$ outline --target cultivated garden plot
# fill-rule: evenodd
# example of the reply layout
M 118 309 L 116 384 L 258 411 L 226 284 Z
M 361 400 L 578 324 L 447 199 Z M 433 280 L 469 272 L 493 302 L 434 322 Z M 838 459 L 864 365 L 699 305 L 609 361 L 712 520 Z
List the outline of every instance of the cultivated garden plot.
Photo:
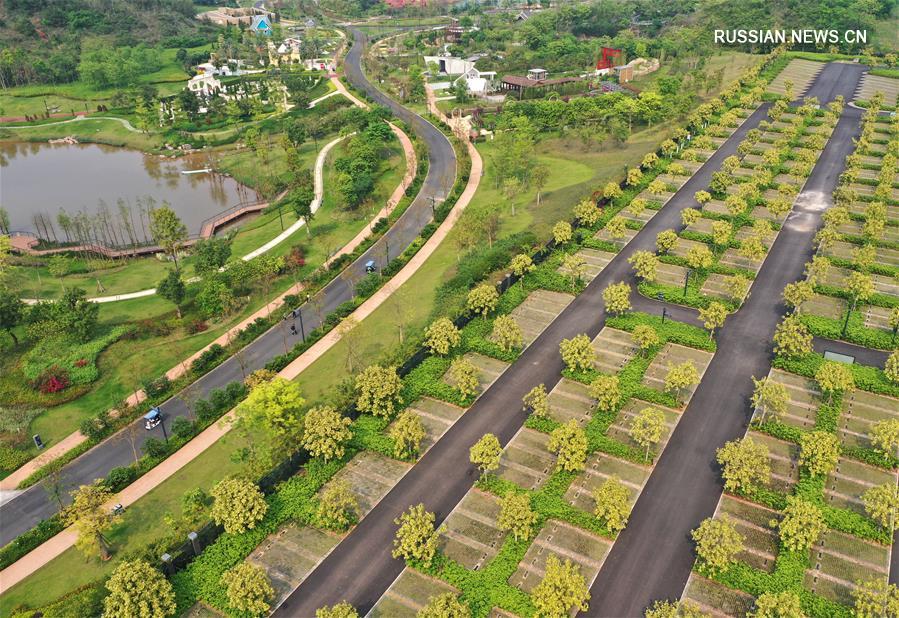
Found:
M 576 252 L 575 255 L 582 259 L 583 271 L 580 278 L 586 283 L 592 281 L 608 264 L 615 257 L 615 253 L 589 248 L 585 248 Z M 558 272 L 567 276 L 575 276 L 576 274 L 565 264 L 559 267 Z
M 340 480 L 345 481 L 358 502 L 360 519 L 372 509 L 390 490 L 399 480 L 411 466 L 406 463 L 386 457 L 380 454 L 367 451 L 362 451 L 351 459 L 334 477 L 334 482 Z
M 899 79 L 874 75 L 869 73 L 865 73 L 857 90 L 855 100 L 868 101 L 877 93 L 882 93 L 884 96 L 884 104 L 893 107 L 897 106 L 897 97 L 899 97 Z
M 665 391 L 665 380 L 671 367 L 690 361 L 695 367 L 701 380 L 714 354 L 705 351 L 673 343 L 667 343 L 653 359 L 644 375 L 643 384 L 652 389 L 660 391 Z M 680 390 L 677 394 L 678 401 L 685 407 L 689 402 L 699 382 Z
M 499 500 L 494 496 L 473 487 L 444 522 L 446 529 L 441 533 L 439 547 L 444 555 L 472 570 L 477 570 L 495 557 L 501 546 L 506 534 L 497 524 L 500 508 Z
M 860 390 L 856 390 L 843 397 L 843 411 L 839 419 L 838 434 L 844 445 L 872 448 L 871 437 L 875 424 L 892 419 L 899 420 L 899 399 Z
M 824 489 L 824 498 L 826 502 L 837 507 L 855 511 L 863 515 L 865 514 L 865 507 L 862 497 L 865 492 L 875 486 L 887 484 L 895 485 L 897 480 L 897 472 L 872 466 L 847 457 L 840 457 L 835 469 L 827 477 Z
M 403 569 L 400 575 L 391 585 L 374 606 L 368 615 L 371 618 L 415 618 L 417 614 L 428 602 L 433 597 L 448 593 L 458 594 L 458 590 L 438 579 L 428 576 L 408 567 Z
M 639 451 L 641 447 L 631 434 L 631 429 L 636 419 L 643 411 L 650 409 L 661 414 L 664 421 L 659 441 L 649 448 L 649 455 L 653 460 L 661 453 L 680 418 L 680 411 L 657 404 L 648 403 L 635 398 L 627 402 L 621 409 L 616 419 L 609 428 L 606 435 Z
M 617 458 L 602 452 L 595 452 L 587 460 L 584 472 L 578 475 L 569 487 L 564 498 L 573 506 L 585 512 L 591 512 L 595 506 L 593 492 L 604 483 L 613 477 L 619 479 L 628 491 L 628 504 L 632 507 L 636 501 L 651 472 L 651 467 Z
M 604 228 L 594 234 L 594 238 L 614 245 L 619 250 L 629 243 L 637 234 L 637 230 L 626 228 L 621 232 L 622 236 L 618 237 L 613 236 L 608 229 Z
M 220 618 L 224 615 L 199 602 L 198 602 L 183 614 L 183 618 Z
M 773 382 L 783 386 L 786 390 L 788 398 L 785 412 L 779 416 L 779 420 L 784 423 L 802 429 L 808 429 L 814 425 L 818 408 L 822 401 L 820 391 L 813 380 L 781 370 L 772 368 L 769 373 L 768 378 Z M 756 409 L 754 413 L 754 419 L 761 419 L 762 409 Z
M 546 562 L 550 555 L 563 559 L 567 558 L 578 566 L 581 574 L 589 585 L 595 578 L 612 545 L 611 541 L 564 522 L 552 519 L 547 521 L 527 550 L 516 571 L 509 579 L 510 584 L 526 592 L 530 592 L 544 576 Z
M 851 594 L 858 581 L 880 580 L 886 582 L 889 572 L 890 548 L 833 530 L 828 530 L 809 551 L 809 560 L 811 567 L 805 573 L 804 584 L 805 588 L 823 597 L 844 605 L 851 605 L 853 601 Z
M 548 395 L 549 409 L 549 417 L 558 422 L 563 423 L 573 419 L 583 426 L 591 419 L 595 407 L 595 403 L 589 394 L 589 387 L 579 382 L 565 378 L 562 378 Z
M 510 364 L 475 352 L 469 352 L 464 355 L 464 358 L 471 362 L 477 368 L 478 393 L 481 393 L 487 389 Z M 449 371 L 443 378 L 443 381 L 450 386 L 456 387 L 456 383 Z
M 620 330 L 605 326 L 593 341 L 592 345 L 596 355 L 594 362 L 595 369 L 604 373 L 615 374 L 629 361 L 635 356 L 639 349 L 629 332 Z
M 726 518 L 733 522 L 735 528 L 744 538 L 744 549 L 737 556 L 738 560 L 747 564 L 756 569 L 770 573 L 774 571 L 776 559 L 778 552 L 778 541 L 776 531 L 769 525 L 771 521 L 779 519 L 779 512 L 744 500 L 724 494 L 720 502 L 717 513 L 715 517 L 719 519 Z
M 556 457 L 547 450 L 550 435 L 527 428 L 522 428 L 507 445 L 502 456 L 497 474 L 500 478 L 511 482 L 524 488 L 533 490 L 538 488 L 554 470 Z
M 783 493 L 789 493 L 799 479 L 799 449 L 797 444 L 782 440 L 766 434 L 750 430 L 747 434 L 754 441 L 764 445 L 768 450 L 768 460 L 771 471 L 770 488 Z
M 546 290 L 535 290 L 509 314 L 515 320 L 522 332 L 522 338 L 525 345 L 532 343 L 539 335 L 566 307 L 574 299 L 574 295 Z
M 714 581 L 698 575 L 694 572 L 690 576 L 681 599 L 692 603 L 698 606 L 702 612 L 706 613 L 716 618 L 735 617 L 743 618 L 752 608 L 755 600 L 751 595 L 724 586 Z
M 295 589 L 299 586 L 317 565 L 339 543 L 343 536 L 309 527 L 291 523 L 282 527 L 263 541 L 248 557 L 247 561 L 265 570 L 275 592 L 272 602 L 273 607 L 278 605 Z
M 408 408 L 416 413 L 420 419 L 425 433 L 420 445 L 419 452 L 422 455 L 442 437 L 462 415 L 466 410 L 457 406 L 431 398 L 426 397 L 413 402 Z M 391 428 L 397 423 L 393 422 Z

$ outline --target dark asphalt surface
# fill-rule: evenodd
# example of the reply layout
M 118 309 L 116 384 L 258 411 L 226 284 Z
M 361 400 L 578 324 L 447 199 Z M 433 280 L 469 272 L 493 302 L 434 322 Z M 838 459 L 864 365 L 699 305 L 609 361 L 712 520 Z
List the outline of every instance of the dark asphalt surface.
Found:
M 718 350 L 632 512 L 629 523 L 616 542 L 591 589 L 589 616 L 642 616 L 644 608 L 657 599 L 679 599 L 694 561 L 693 545 L 689 534 L 703 519 L 712 515 L 722 490 L 714 452 L 727 441 L 743 436 L 750 418 L 751 376 L 766 376 L 771 360 L 771 337 L 785 310 L 780 297 L 785 285 L 802 277 L 804 263 L 812 256 L 812 242 L 848 154 L 855 148 L 851 139 L 859 134 L 861 111 L 848 106 L 806 184 L 751 289 L 751 296 L 738 312 L 732 315 L 718 337 Z M 831 64 L 824 68 L 807 94 L 827 103 L 840 93 L 849 101 L 865 67 L 857 65 Z
M 450 143 L 443 133 L 408 110 L 386 99 L 365 82 L 358 70 L 359 44 L 350 49 L 346 76 L 354 84 L 370 91 L 372 96 L 391 108 L 395 115 L 406 122 L 428 144 L 430 168 L 417 197 L 384 236 L 348 267 L 357 275 L 352 280 L 360 280 L 365 274 L 365 263 L 371 259 L 381 267 L 386 265 L 388 256 L 395 259 L 432 219 L 432 197 L 438 204 L 446 198 L 455 180 L 457 159 Z M 133 452 L 125 430 L 116 434 L 68 464 L 62 471 L 64 484 L 68 490 L 103 477 L 113 468 L 133 463 Z M 50 499 L 42 483 L 37 483 L 0 507 L 0 546 L 5 545 L 57 511 L 56 502 Z M 248 345 L 242 353 L 247 373 L 262 367 L 273 357 L 284 353 L 300 340 L 300 335 L 291 335 L 288 323 L 282 321 Z M 244 373 L 239 362 L 233 357 L 196 381 L 198 391 L 204 398 L 212 389 L 221 388 L 234 381 L 243 379 Z M 352 291 L 348 279 L 335 277 L 316 297 L 321 300 L 321 314 L 324 318 L 342 303 L 352 299 Z M 184 402 L 176 396 L 161 405 L 167 430 L 171 436 L 170 426 L 173 418 L 189 415 Z M 304 332 L 309 332 L 320 324 L 319 313 L 306 303 L 302 309 Z M 163 438 L 161 427 L 151 431 L 139 430 L 138 449 L 150 437 Z M 296 326 L 299 333 L 301 323 L 297 319 Z
M 783 285 L 798 278 L 811 252 L 811 241 L 820 219 L 820 208 L 832 189 L 858 126 L 859 112 L 849 109 L 809 180 L 806 194 L 816 196 L 796 207 L 755 284 L 750 305 L 729 320 L 718 343 L 727 353 L 717 355 L 663 456 L 669 460 L 655 470 L 626 530 L 630 540 L 620 537 L 593 590 L 590 614 L 608 616 L 639 615 L 652 599 L 679 596 L 692 564 L 692 547 L 687 541 L 689 532 L 714 506 L 722 489 L 713 465 L 714 449 L 745 429 L 751 375 L 764 375 L 768 368 L 770 335 L 781 315 L 780 298 Z M 680 211 L 695 205 L 694 192 L 705 188 L 725 157 L 733 154 L 748 130 L 765 118 L 767 104 L 758 109 L 588 286 L 521 355 L 361 522 L 282 604 L 274 614 L 281 617 L 313 616 L 317 608 L 347 600 L 365 615 L 400 572 L 404 564 L 390 556 L 396 526 L 392 521 L 411 505 L 422 502 L 440 524 L 478 478 L 468 462 L 468 448 L 485 433 L 493 432 L 504 446 L 525 422 L 520 400 L 534 384 L 544 383 L 550 390 L 558 381 L 563 366 L 557 350 L 560 340 L 585 332 L 593 338 L 605 322 L 601 291 L 610 283 L 635 280 L 627 260 L 637 250 L 654 250 L 656 233 L 669 228 L 681 229 Z M 833 65 L 826 68 L 815 84 L 824 102 L 841 92 L 850 95 L 860 74 L 859 66 Z M 641 308 L 662 305 L 640 300 Z M 725 423 L 717 419 L 728 412 Z

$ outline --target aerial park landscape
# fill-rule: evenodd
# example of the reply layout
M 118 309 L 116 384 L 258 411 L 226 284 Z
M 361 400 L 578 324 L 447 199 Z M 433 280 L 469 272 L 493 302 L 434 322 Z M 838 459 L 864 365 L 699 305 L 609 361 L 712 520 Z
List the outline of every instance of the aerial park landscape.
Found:
M 526 3 L 339 0 L 248 2 L 6 0 L 0 14 L 0 616 L 553 617 L 571 616 L 899 617 L 899 555 L 893 555 L 899 503 L 899 6 L 890 1 L 789 4 L 652 0 Z

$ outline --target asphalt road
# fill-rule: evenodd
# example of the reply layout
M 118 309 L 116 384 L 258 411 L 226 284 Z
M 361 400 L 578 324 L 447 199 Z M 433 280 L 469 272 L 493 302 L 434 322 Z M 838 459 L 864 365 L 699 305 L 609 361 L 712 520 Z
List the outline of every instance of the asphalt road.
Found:
M 851 139 L 859 134 L 861 111 L 848 106 L 817 163 L 753 285 L 748 301 L 730 317 L 718 337 L 718 350 L 632 512 L 629 523 L 615 543 L 591 589 L 589 616 L 642 616 L 644 608 L 657 599 L 677 599 L 681 595 L 695 558 L 689 534 L 703 519 L 712 515 L 723 490 L 714 452 L 727 441 L 744 435 L 751 413 L 752 376 L 766 376 L 772 359 L 771 337 L 785 310 L 780 297 L 785 285 L 802 277 L 804 263 L 812 256 L 814 234 L 821 225 L 821 214 L 831 203 L 831 195 L 848 154 L 855 148 Z M 808 94 L 826 103 L 840 93 L 849 101 L 865 67 L 848 64 L 829 64 L 819 75 Z
M 320 324 L 320 315 L 324 317 L 353 297 L 350 280 L 358 281 L 365 276 L 365 262 L 374 260 L 379 268 L 387 265 L 388 257 L 395 258 L 412 242 L 432 219 L 432 204 L 442 202 L 451 190 L 456 174 L 456 157 L 449 140 L 438 129 L 404 108 L 386 99 L 363 79 L 358 67 L 361 46 L 359 42 L 360 33 L 355 33 L 357 40 L 347 58 L 347 77 L 351 83 L 369 90 L 371 95 L 390 108 L 396 116 L 406 122 L 428 146 L 430 167 L 417 197 L 384 236 L 348 267 L 356 276 L 335 278 L 315 296 L 321 305 L 321 311 L 315 310 L 310 302 L 301 307 L 304 332 L 309 332 Z M 65 466 L 62 471 L 64 486 L 69 490 L 103 477 L 113 468 L 130 464 L 135 460 L 126 429 L 116 434 Z M 41 482 L 0 506 L 0 546 L 5 545 L 57 511 L 57 505 L 49 496 Z M 247 373 L 262 367 L 274 357 L 284 353 L 300 340 L 300 335 L 291 335 L 288 323 L 283 321 L 247 345 L 241 355 Z M 204 397 L 212 390 L 244 378 L 244 370 L 236 358 L 232 357 L 196 381 L 197 392 Z M 189 415 L 184 403 L 177 395 L 161 405 L 167 431 L 171 434 L 170 426 L 175 417 Z M 163 438 L 162 428 L 151 431 L 140 430 L 136 445 L 139 450 L 149 437 Z M 299 333 L 301 323 L 297 319 L 296 326 Z M 144 425 L 139 419 L 135 424 Z
M 757 126 L 767 113 L 767 104 L 754 113 L 681 189 L 666 205 L 521 355 L 397 484 L 385 497 L 283 603 L 274 614 L 280 617 L 313 616 L 317 608 L 347 600 L 365 615 L 401 571 L 403 563 L 390 556 L 395 529 L 394 519 L 411 505 L 422 503 L 435 514 L 439 525 L 477 479 L 474 468 L 468 462 L 468 448 L 484 434 L 491 431 L 505 446 L 527 418 L 520 405 L 523 396 L 536 384 L 544 383 L 549 391 L 559 380 L 563 366 L 558 351 L 560 340 L 586 332 L 592 339 L 605 323 L 602 291 L 607 285 L 620 281 L 636 283 L 627 260 L 637 250 L 655 250 L 655 236 L 665 229 L 681 227 L 680 210 L 697 205 L 692 197 L 696 191 L 707 187 L 712 174 L 726 157 L 733 154 L 748 130 Z M 646 584 L 647 578 L 638 570 L 622 586 L 622 594 Z M 663 517 L 671 511 L 666 507 L 658 513 Z

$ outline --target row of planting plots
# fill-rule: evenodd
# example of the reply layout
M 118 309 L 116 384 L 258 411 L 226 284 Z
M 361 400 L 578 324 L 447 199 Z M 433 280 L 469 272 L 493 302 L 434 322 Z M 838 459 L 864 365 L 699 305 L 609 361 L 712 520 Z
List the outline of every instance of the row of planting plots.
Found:
M 708 188 L 694 193 L 697 206 L 681 212 L 683 227 L 679 233 L 670 228 L 657 235 L 657 255 L 640 251 L 630 260 L 640 281 L 639 290 L 643 295 L 697 308 L 706 308 L 717 302 L 724 310 L 731 311 L 740 306 L 804 183 L 840 116 L 843 104 L 836 102 L 826 111 L 819 110 L 814 99 L 797 108 L 788 108 L 785 101 L 779 100 L 769 109 L 769 119 L 747 133 L 737 150 L 738 154 L 727 157 L 712 176 Z
M 525 425 L 493 460 L 482 465 L 486 472 L 438 529 L 437 554 L 427 562 L 407 567 L 370 612 L 370 617 L 412 617 L 442 595 L 459 596 L 478 616 L 530 615 L 537 607 L 547 615 L 566 615 L 574 606 L 552 606 L 552 595 L 546 592 L 564 574 L 579 608 L 586 609 L 590 587 L 631 510 L 712 357 L 715 348 L 706 331 L 693 326 L 640 313 L 627 313 L 610 319 L 593 341 L 584 335 L 563 342 L 560 352 L 568 367 L 552 389 L 537 384 L 522 403 L 531 412 Z
M 818 252 L 804 282 L 799 282 L 787 292 L 787 303 L 800 306 L 802 322 L 817 336 L 845 340 L 859 345 L 890 351 L 896 347 L 896 332 L 899 327 L 899 177 L 896 172 L 899 155 L 899 119 L 877 115 L 876 97 L 872 109 L 865 113 L 856 151 L 848 157 L 840 185 L 834 193 L 834 206 L 824 213 L 825 225 L 817 236 Z
M 520 279 L 500 295 L 492 283 L 479 284 L 468 293 L 467 308 L 472 318 L 462 329 L 445 317 L 435 320 L 424 332 L 430 354 L 402 379 L 392 367 L 369 366 L 356 377 L 355 420 L 321 407 L 304 410 L 302 444 L 311 460 L 265 499 L 268 507 L 250 529 L 224 533 L 185 569 L 173 575 L 180 610 L 199 616 L 217 612 L 232 612 L 223 575 L 247 562 L 263 573 L 274 589 L 264 602 L 269 610 L 278 606 L 451 426 L 614 256 L 621 247 L 623 212 L 640 196 L 647 201 L 640 216 L 626 220 L 624 237 L 632 237 L 715 148 L 750 112 L 739 107 L 730 112 L 719 99 L 699 107 L 693 127 L 714 121 L 712 142 L 684 150 L 688 133 L 681 129 L 662 145 L 661 156 L 648 154 L 640 168 L 630 170 L 626 188 L 609 183 L 605 208 L 588 199 L 575 206 L 576 226 L 562 220 L 552 229 L 557 248 L 537 265 L 525 254 L 513 256 L 508 269 Z M 547 395 L 542 408 L 539 388 L 534 394 L 537 410 L 491 473 L 460 504 L 439 536 L 440 554 L 431 567 L 403 575 L 383 600 L 393 599 L 390 609 L 374 609 L 392 617 L 464 588 L 468 604 L 486 616 L 495 606 L 528 614 L 533 608 L 527 593 L 546 571 L 547 548 L 571 562 L 552 565 L 556 573 L 576 570 L 585 594 L 612 542 L 708 362 L 715 346 L 705 332 L 694 327 L 632 313 L 613 318 L 594 342 L 584 334 L 573 343 L 583 358 Z M 495 525 L 504 495 L 523 495 L 537 515 L 526 532 L 510 536 Z M 744 76 L 745 89 L 731 88 L 730 100 L 748 108 L 763 95 L 756 68 Z M 590 497 L 606 475 L 609 481 L 609 514 L 598 515 Z M 527 439 L 579 444 L 579 456 L 561 456 L 569 446 L 541 450 Z M 602 386 L 593 384 L 599 379 L 615 381 L 619 395 L 614 401 Z M 523 443 L 540 462 L 525 459 L 515 467 Z M 533 470 L 534 482 L 516 481 L 514 471 Z M 495 589 L 480 584 L 502 581 Z
M 356 381 L 356 407 L 362 414 L 352 422 L 333 410 L 314 409 L 321 418 L 332 417 L 303 433 L 303 445 L 313 458 L 296 476 L 285 482 L 269 501 L 279 507 L 270 510 L 256 528 L 240 534 L 225 534 L 179 576 L 196 596 L 190 615 L 203 616 L 215 611 L 230 611 L 220 576 L 235 563 L 228 548 L 238 547 L 237 556 L 263 570 L 273 590 L 266 603 L 272 611 L 285 600 L 339 543 L 359 520 L 369 513 L 415 463 L 467 410 L 473 402 L 573 299 L 571 279 L 556 272 L 560 258 L 552 259 L 539 267 L 529 264 L 527 275 L 500 296 L 493 285 L 484 284 L 471 291 L 468 308 L 477 316 L 461 329 L 446 318 L 438 319 L 427 329 L 426 340 L 432 354 L 402 380 L 393 367 L 372 366 L 361 372 Z M 317 437 L 317 442 L 306 442 L 306 434 Z
M 718 449 L 718 457 L 725 489 L 715 513 L 693 532 L 698 558 L 681 599 L 681 610 L 716 616 L 745 616 L 751 612 L 787 616 L 894 616 L 899 592 L 888 583 L 893 534 L 899 513 L 897 474 L 899 439 L 899 354 L 878 367 L 832 360 L 812 351 L 813 330 L 822 335 L 839 324 L 846 308 L 824 315 L 851 284 L 835 284 L 829 278 L 838 267 L 861 276 L 870 276 L 861 265 L 829 257 L 836 229 L 854 223 L 864 228 L 866 219 L 831 214 L 846 209 L 847 189 L 857 182 L 854 161 L 875 163 L 867 143 L 880 140 L 888 147 L 890 126 L 867 113 L 857 151 L 848 158 L 848 172 L 834 194 L 835 204 L 824 215 L 826 231 L 818 235 L 819 253 L 806 266 L 807 279 L 787 286 L 783 295 L 791 312 L 778 326 L 774 338 L 776 356 L 768 374 L 755 382 L 752 422 L 745 436 Z M 890 340 L 885 330 L 875 335 L 872 328 L 861 325 L 861 317 L 850 315 L 849 326 L 870 329 L 864 341 L 856 330 L 855 341 L 881 344 Z M 878 240 L 852 235 L 860 248 L 866 245 L 879 249 Z M 896 304 L 882 292 L 865 299 Z M 871 204 L 859 199 L 862 214 Z
M 481 478 L 435 532 L 434 555 L 425 560 L 407 560 L 408 565 L 368 614 L 373 618 L 413 617 L 431 609 L 462 603 L 476 616 L 559 615 L 572 615 L 588 608 L 590 588 L 615 540 L 711 360 L 716 346 L 707 331 L 691 325 L 630 311 L 630 286 L 623 282 L 606 287 L 605 304 L 610 317 L 594 339 L 583 334 L 562 342 L 559 350 L 566 367 L 560 380 L 552 387 L 536 383 L 521 403 L 530 414 L 524 426 L 502 450 L 486 436 L 472 449 L 471 458 L 484 470 Z M 664 160 L 648 154 L 639 170 L 630 170 L 628 190 L 610 184 L 603 190 L 611 205 L 600 212 L 590 200 L 576 206 L 577 230 L 559 223 L 553 231 L 561 253 L 550 260 L 575 292 L 597 276 L 753 111 L 751 98 L 729 111 L 720 110 L 706 137 L 696 137 L 684 151 L 673 143 L 663 147 Z

